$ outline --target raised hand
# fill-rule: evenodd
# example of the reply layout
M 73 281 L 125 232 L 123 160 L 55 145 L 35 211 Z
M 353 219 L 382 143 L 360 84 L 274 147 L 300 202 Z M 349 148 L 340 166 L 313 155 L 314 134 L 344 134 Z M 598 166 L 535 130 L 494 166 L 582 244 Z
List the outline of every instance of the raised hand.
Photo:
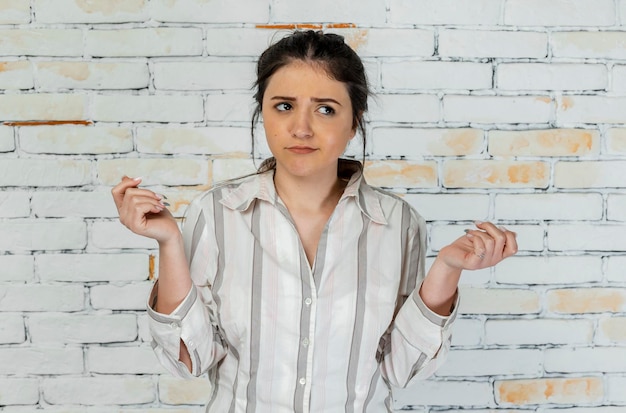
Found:
M 114 201 L 118 210 L 120 222 L 136 234 L 148 237 L 156 240 L 159 242 L 166 242 L 179 234 L 178 226 L 175 220 L 171 214 L 167 209 L 162 196 L 150 190 L 138 188 L 138 186 L 141 182 L 141 178 L 131 178 L 124 176 L 121 182 L 112 189 L 112 193 Z

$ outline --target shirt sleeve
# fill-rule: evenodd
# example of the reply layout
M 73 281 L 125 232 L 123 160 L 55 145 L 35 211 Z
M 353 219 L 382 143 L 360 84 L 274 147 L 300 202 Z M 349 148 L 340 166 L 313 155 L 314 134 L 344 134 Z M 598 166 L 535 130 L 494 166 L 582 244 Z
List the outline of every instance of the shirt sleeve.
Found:
M 211 234 L 212 220 L 207 218 L 209 214 L 199 206 L 197 202 L 193 202 L 188 208 L 183 229 L 185 248 L 193 283 L 189 292 L 177 308 L 170 314 L 159 313 L 154 310 L 159 284 L 157 280 L 149 296 L 147 309 L 149 324 L 149 329 L 153 339 L 152 346 L 157 357 L 164 367 L 175 376 L 189 378 L 201 375 L 216 365 L 226 355 L 226 345 L 221 336 L 215 312 L 215 306 L 210 287 L 214 274 L 217 250 L 214 238 Z M 191 373 L 179 359 L 181 339 L 185 344 L 191 357 L 192 365 Z
M 400 296 L 401 305 L 386 335 L 381 339 L 381 373 L 390 384 L 397 387 L 406 387 L 413 380 L 423 379 L 431 376 L 444 361 L 450 348 L 452 324 L 456 318 L 459 306 L 459 295 L 457 290 L 455 301 L 450 315 L 446 317 L 438 315 L 428 308 L 419 295 L 420 289 L 425 276 L 424 272 L 426 249 L 426 222 L 411 208 L 411 224 L 408 229 L 403 269 Z M 401 291 L 404 286 L 415 286 L 410 290 Z

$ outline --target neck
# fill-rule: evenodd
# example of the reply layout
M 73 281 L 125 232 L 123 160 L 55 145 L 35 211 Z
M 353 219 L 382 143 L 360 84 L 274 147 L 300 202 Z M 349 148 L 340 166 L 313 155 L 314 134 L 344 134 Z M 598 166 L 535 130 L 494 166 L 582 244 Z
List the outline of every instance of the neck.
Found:
M 282 173 L 280 167 L 277 167 L 274 177 L 275 186 L 277 193 L 289 209 L 296 208 L 300 210 L 318 211 L 329 207 L 334 209 L 342 195 L 346 183 L 341 180 L 337 177 L 337 170 L 331 171 L 323 176 L 307 177 L 296 177 Z

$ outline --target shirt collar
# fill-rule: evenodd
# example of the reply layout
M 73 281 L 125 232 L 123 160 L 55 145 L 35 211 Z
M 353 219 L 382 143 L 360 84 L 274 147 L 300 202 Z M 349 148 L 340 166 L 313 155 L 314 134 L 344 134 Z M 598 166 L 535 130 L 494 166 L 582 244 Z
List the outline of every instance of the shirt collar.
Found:
M 386 225 L 387 221 L 384 215 L 377 192 L 367 184 L 363 175 L 363 167 L 360 162 L 346 159 L 339 159 L 338 176 L 349 181 L 340 200 L 350 197 L 354 199 L 362 213 L 375 223 Z M 275 171 L 271 170 L 266 172 L 245 177 L 241 182 L 220 201 L 225 207 L 243 212 L 248 209 L 255 199 L 266 201 L 275 206 L 277 197 L 273 179 Z

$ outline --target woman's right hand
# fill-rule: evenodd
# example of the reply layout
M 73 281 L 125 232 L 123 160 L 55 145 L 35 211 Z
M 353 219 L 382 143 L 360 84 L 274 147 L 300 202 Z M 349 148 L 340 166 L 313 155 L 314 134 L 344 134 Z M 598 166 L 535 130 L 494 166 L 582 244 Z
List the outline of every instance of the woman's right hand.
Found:
M 181 235 L 177 223 L 171 214 L 167 209 L 162 197 L 150 190 L 138 188 L 142 178 L 131 178 L 124 176 L 121 182 L 111 190 L 115 204 L 118 210 L 120 222 L 136 234 L 148 237 L 156 240 L 160 243 L 165 243 Z

